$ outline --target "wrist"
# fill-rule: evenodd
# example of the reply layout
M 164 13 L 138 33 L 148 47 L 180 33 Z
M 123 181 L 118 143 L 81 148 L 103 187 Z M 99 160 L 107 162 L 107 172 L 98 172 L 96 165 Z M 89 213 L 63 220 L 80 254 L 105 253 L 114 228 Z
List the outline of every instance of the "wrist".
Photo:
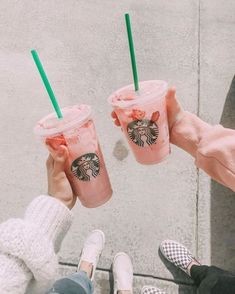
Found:
M 70 210 L 72 209 L 75 203 L 75 197 L 73 196 L 65 196 L 65 194 L 60 192 L 50 193 L 48 191 L 48 195 L 53 198 L 60 202 L 61 203 L 65 206 Z
M 68 200 L 57 198 L 55 195 L 55 197 L 58 201 L 62 202 L 62 204 L 68 208 L 69 210 L 73 210 L 71 209 L 73 208 L 75 203 L 73 202 L 76 202 L 72 199 Z

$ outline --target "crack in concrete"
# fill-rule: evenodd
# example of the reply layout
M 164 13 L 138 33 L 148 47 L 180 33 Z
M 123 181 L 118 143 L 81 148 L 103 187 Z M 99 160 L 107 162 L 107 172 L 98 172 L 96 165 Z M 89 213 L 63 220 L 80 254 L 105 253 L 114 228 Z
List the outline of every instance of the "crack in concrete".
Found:
M 198 0 L 198 53 L 197 51 L 198 59 L 197 76 L 198 85 L 197 102 L 198 102 L 197 109 L 197 114 L 199 117 L 200 113 L 200 103 L 201 85 L 200 81 L 201 67 L 201 0 Z
M 197 114 L 199 117 L 200 113 L 200 95 L 201 91 L 200 84 L 200 75 L 201 55 L 201 0 L 198 0 L 198 63 L 197 78 L 198 84 L 197 103 Z M 199 231 L 199 222 L 198 218 L 199 210 L 199 185 L 200 177 L 199 170 L 197 167 L 197 173 L 196 180 L 197 184 L 196 191 L 196 232 L 195 236 L 196 240 L 196 255 L 198 258 L 199 248 L 199 237 L 198 239 Z
M 133 273 L 133 276 L 136 277 L 147 278 L 151 278 L 156 280 L 160 280 L 170 282 L 180 286 L 180 285 L 185 286 L 189 286 L 194 287 L 194 284 L 185 282 L 178 281 L 167 278 L 165 278 L 148 274 Z M 77 267 L 78 265 L 76 264 L 63 262 L 59 262 L 60 265 L 72 267 Z M 112 273 L 112 271 L 108 269 L 97 267 L 96 270 L 103 272 Z

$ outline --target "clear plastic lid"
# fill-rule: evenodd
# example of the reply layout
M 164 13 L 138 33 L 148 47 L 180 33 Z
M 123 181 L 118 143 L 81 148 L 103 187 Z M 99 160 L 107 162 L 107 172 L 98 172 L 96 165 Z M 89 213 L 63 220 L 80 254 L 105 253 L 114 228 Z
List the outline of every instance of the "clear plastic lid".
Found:
M 40 120 L 37 124 L 34 129 L 34 133 L 35 135 L 43 137 L 52 136 L 59 134 L 75 126 L 79 126 L 81 125 L 91 118 L 91 107 L 88 105 L 82 104 L 64 108 L 60 111 L 62 111 L 63 118 L 62 119 L 58 119 L 56 115 L 56 113 L 52 113 L 45 117 Z
M 126 108 L 138 105 L 145 104 L 146 102 L 150 102 L 151 100 L 159 98 L 160 100 L 163 96 L 167 95 L 166 94 L 168 86 L 167 82 L 160 80 L 151 80 L 149 81 L 143 81 L 139 83 L 139 91 L 136 92 L 134 89 L 134 85 L 132 84 L 124 87 L 114 92 L 108 99 L 108 101 L 113 107 Z

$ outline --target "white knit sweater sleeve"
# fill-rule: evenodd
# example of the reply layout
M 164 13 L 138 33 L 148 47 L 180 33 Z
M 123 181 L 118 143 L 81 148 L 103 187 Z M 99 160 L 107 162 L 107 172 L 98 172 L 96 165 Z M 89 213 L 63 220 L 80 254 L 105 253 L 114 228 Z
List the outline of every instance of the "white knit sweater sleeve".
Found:
M 60 248 L 63 239 L 71 225 L 72 221 L 72 212 L 61 202 L 52 197 L 43 195 L 34 199 L 27 208 L 25 215 L 23 219 L 10 219 L 0 225 L 0 294 L 8 293 L 21 294 L 25 293 L 28 283 L 33 277 L 37 280 L 50 280 L 54 278 L 57 272 L 58 262 L 56 254 Z

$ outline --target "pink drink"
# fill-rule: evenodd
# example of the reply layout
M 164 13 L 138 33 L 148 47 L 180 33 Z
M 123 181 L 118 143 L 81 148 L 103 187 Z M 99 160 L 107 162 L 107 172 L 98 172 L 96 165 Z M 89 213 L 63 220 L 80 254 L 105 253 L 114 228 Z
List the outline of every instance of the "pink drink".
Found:
M 139 85 L 140 90 L 136 93 L 132 84 L 118 90 L 108 98 L 108 102 L 113 106 L 114 110 L 118 117 L 123 131 L 134 154 L 137 161 L 142 164 L 153 164 L 158 163 L 165 159 L 170 152 L 169 136 L 167 116 L 165 97 L 167 89 L 167 82 L 156 80 L 140 82 Z
M 62 109 L 63 119 L 58 119 L 55 114 L 50 114 L 38 122 L 34 130 L 35 134 L 42 139 L 44 143 L 56 150 L 59 145 L 66 145 L 69 151 L 69 158 L 68 158 L 65 171 L 73 190 L 74 194 L 77 195 L 81 202 L 85 207 L 92 208 L 102 205 L 110 199 L 112 195 L 112 190 L 101 150 L 99 145 L 94 123 L 91 117 L 91 108 L 87 105 L 73 106 Z

